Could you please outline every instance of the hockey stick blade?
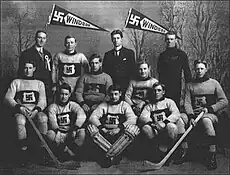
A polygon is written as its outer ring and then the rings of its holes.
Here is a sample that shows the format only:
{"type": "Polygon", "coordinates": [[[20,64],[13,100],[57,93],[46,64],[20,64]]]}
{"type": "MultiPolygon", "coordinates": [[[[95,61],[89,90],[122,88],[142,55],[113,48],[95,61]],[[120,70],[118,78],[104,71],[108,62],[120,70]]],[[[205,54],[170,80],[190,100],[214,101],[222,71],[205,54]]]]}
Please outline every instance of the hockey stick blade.
{"type": "MultiPolygon", "coordinates": [[[[193,127],[193,125],[190,125],[188,129],[186,131],[175,144],[172,148],[162,160],[158,163],[154,163],[147,160],[144,161],[144,165],[151,165],[151,168],[148,168],[148,166],[145,167],[149,169],[147,170],[156,170],[161,168],[172,154],[177,148],[184,139],[192,129],[193,127]]],[[[204,114],[204,112],[202,112],[196,117],[195,122],[196,124],[204,114]]]]}

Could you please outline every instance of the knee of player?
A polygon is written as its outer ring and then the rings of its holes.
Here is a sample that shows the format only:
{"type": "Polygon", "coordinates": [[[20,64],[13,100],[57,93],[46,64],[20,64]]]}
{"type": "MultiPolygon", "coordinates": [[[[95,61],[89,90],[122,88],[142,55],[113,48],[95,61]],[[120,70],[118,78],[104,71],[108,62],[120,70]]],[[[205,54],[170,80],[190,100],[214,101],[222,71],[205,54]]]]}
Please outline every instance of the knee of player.
{"type": "Polygon", "coordinates": [[[202,122],[204,126],[212,126],[213,124],[210,118],[206,117],[204,118],[202,118],[201,122],[202,122]]]}
{"type": "Polygon", "coordinates": [[[48,118],[46,114],[43,112],[39,112],[37,115],[37,119],[39,123],[41,123],[48,122],[48,118]]]}
{"type": "Polygon", "coordinates": [[[167,128],[168,132],[173,133],[177,133],[178,132],[178,128],[177,128],[176,124],[172,123],[168,123],[166,127],[166,130],[167,128]]]}
{"type": "Polygon", "coordinates": [[[52,141],[54,141],[56,136],[56,134],[53,130],[49,130],[46,135],[47,135],[47,138],[52,141]]]}
{"type": "Polygon", "coordinates": [[[185,125],[188,124],[188,117],[185,113],[181,113],[180,116],[179,120],[181,120],[185,125]]]}
{"type": "Polygon", "coordinates": [[[153,128],[149,125],[144,125],[141,130],[142,130],[142,132],[148,137],[146,138],[152,139],[154,136],[152,129],[153,128]]]}
{"type": "Polygon", "coordinates": [[[20,114],[16,114],[15,116],[16,120],[16,124],[21,125],[25,125],[26,123],[26,117],[24,115],[20,114]]]}

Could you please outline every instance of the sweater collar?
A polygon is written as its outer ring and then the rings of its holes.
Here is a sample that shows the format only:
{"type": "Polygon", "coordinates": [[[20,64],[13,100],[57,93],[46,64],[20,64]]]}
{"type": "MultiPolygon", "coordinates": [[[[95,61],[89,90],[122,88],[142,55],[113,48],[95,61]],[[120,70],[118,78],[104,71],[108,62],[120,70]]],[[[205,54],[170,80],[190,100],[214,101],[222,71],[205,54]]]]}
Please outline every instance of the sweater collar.
{"type": "Polygon", "coordinates": [[[95,72],[91,71],[90,74],[93,75],[97,75],[103,73],[103,72],[100,68],[99,70],[95,72]]]}
{"type": "Polygon", "coordinates": [[[75,55],[77,53],[75,49],[75,51],[71,53],[67,52],[67,51],[66,49],[63,53],[67,55],[75,55]]]}
{"type": "Polygon", "coordinates": [[[194,80],[194,82],[199,83],[204,82],[210,79],[209,78],[209,77],[206,73],[204,76],[200,78],[196,77],[194,80]]]}

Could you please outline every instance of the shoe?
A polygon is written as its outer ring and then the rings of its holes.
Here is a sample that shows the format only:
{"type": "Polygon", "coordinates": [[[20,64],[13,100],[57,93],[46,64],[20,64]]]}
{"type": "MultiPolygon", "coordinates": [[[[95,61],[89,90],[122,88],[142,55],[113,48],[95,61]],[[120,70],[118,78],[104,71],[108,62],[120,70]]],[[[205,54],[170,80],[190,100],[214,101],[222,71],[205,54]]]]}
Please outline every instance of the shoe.
{"type": "Polygon", "coordinates": [[[187,149],[181,149],[183,148],[179,149],[176,153],[174,160],[173,159],[173,164],[179,165],[180,164],[184,163],[186,161],[187,153],[187,149]]]}
{"type": "Polygon", "coordinates": [[[108,168],[112,166],[113,158],[109,157],[105,157],[98,163],[100,163],[102,168],[108,168]]]}
{"type": "Polygon", "coordinates": [[[117,156],[117,157],[113,159],[112,164],[116,165],[120,164],[121,160],[122,160],[122,156],[117,156]]]}
{"type": "Polygon", "coordinates": [[[216,154],[215,152],[210,152],[207,159],[207,167],[209,170],[213,170],[217,169],[216,154]]]}

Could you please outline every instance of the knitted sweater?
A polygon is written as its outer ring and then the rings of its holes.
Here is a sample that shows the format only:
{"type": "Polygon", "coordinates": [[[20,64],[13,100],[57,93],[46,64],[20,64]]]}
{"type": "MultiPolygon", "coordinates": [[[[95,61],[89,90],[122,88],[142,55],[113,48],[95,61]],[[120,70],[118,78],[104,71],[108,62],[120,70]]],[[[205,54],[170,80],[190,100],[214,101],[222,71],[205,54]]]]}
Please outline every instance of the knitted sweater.
{"type": "Polygon", "coordinates": [[[33,110],[35,106],[37,106],[41,108],[42,111],[47,105],[46,98],[45,86],[43,82],[39,80],[33,79],[16,79],[12,81],[5,96],[5,100],[4,100],[6,104],[13,108],[18,104],[24,105],[26,107],[31,110],[33,110]]]}
{"type": "Polygon", "coordinates": [[[86,116],[83,110],[76,102],[70,101],[66,104],[67,105],[62,106],[58,104],[54,103],[49,106],[48,109],[48,116],[50,125],[53,130],[57,129],[58,128],[62,130],[63,131],[68,131],[71,127],[76,126],[81,127],[85,121],[86,120],[86,116]]]}
{"type": "Polygon", "coordinates": [[[185,97],[185,105],[184,103],[185,110],[187,114],[196,114],[200,113],[203,108],[206,107],[210,107],[212,108],[214,113],[224,108],[228,105],[228,101],[222,88],[218,81],[210,78],[205,81],[199,82],[194,81],[187,84],[186,88],[185,97]]]}
{"type": "Polygon", "coordinates": [[[70,85],[72,90],[73,91],[76,85],[78,79],[83,73],[83,67],[86,72],[89,70],[88,60],[83,53],[79,53],[67,54],[62,52],[58,52],[54,57],[53,61],[52,78],[54,84],[59,85],[66,83],[70,85]]]}

